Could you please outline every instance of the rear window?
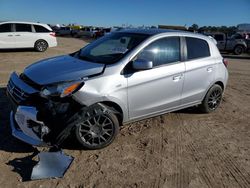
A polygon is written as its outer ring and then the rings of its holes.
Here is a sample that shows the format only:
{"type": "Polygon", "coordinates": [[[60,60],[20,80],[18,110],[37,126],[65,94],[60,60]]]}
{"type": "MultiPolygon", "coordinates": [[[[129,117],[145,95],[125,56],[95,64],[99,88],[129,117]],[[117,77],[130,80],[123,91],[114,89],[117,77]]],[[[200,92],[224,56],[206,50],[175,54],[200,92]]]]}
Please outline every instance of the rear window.
{"type": "Polygon", "coordinates": [[[31,25],[29,24],[15,24],[16,28],[16,32],[32,32],[31,25]]]}
{"type": "Polygon", "coordinates": [[[51,31],[44,27],[39,25],[34,25],[35,31],[40,33],[44,33],[51,32],[51,31]]]}
{"type": "Polygon", "coordinates": [[[200,58],[208,57],[210,56],[210,52],[208,43],[204,40],[196,38],[188,37],[186,37],[187,50],[187,54],[188,60],[200,58]]]}
{"type": "Polygon", "coordinates": [[[1,25],[0,26],[0,32],[11,32],[11,24],[3,24],[1,25]]]}

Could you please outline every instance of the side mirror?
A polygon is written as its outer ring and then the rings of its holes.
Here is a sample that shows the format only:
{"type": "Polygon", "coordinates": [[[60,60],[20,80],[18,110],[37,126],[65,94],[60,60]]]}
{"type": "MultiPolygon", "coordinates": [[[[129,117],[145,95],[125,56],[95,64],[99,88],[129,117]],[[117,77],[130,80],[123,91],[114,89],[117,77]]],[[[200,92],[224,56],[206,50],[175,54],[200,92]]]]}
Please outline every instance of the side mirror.
{"type": "Polygon", "coordinates": [[[146,60],[142,59],[138,59],[134,61],[133,62],[132,67],[134,68],[132,69],[139,70],[145,70],[152,69],[153,67],[153,62],[151,61],[146,60]]]}

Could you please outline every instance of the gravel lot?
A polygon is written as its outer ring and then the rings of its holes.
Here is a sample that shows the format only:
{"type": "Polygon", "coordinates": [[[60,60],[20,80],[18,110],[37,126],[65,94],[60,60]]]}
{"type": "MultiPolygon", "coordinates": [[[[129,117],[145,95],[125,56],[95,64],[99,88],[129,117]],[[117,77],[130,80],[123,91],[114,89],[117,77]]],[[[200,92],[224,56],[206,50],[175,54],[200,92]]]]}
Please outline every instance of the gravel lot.
{"type": "Polygon", "coordinates": [[[28,161],[32,158],[34,148],[13,138],[10,133],[9,118],[10,105],[5,95],[5,86],[10,73],[15,70],[20,73],[28,65],[40,59],[67,53],[73,52],[86,44],[83,40],[67,38],[58,38],[59,47],[49,49],[44,53],[40,53],[29,50],[0,51],[0,168],[1,172],[0,181],[0,187],[101,187],[167,187],[171,188],[204,187],[250,187],[250,64],[250,60],[238,59],[229,59],[229,82],[221,107],[213,114],[201,114],[194,109],[188,109],[160,116],[124,126],[114,143],[105,149],[93,151],[86,151],[75,148],[73,143],[69,143],[64,149],[65,153],[72,155],[75,159],[63,179],[42,180],[21,182],[22,177],[26,179],[29,169],[28,161]]]}

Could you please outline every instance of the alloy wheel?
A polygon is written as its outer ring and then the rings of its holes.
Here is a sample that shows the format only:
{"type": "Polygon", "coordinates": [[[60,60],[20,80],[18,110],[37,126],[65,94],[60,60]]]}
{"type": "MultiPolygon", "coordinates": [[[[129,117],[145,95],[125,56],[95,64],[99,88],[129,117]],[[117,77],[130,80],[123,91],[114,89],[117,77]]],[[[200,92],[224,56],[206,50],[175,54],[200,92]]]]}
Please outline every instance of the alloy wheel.
{"type": "Polygon", "coordinates": [[[94,116],[79,124],[79,134],[80,136],[83,141],[84,142],[89,145],[94,146],[106,143],[107,142],[111,139],[114,133],[114,124],[110,118],[104,114],[99,115],[95,116],[94,116]]]}
{"type": "Polygon", "coordinates": [[[215,89],[210,95],[208,99],[208,106],[211,110],[215,110],[219,105],[221,101],[222,97],[222,94],[220,90],[219,89],[215,89]]]}
{"type": "Polygon", "coordinates": [[[47,48],[47,43],[44,41],[39,41],[37,44],[37,50],[41,52],[45,51],[47,48]]]}

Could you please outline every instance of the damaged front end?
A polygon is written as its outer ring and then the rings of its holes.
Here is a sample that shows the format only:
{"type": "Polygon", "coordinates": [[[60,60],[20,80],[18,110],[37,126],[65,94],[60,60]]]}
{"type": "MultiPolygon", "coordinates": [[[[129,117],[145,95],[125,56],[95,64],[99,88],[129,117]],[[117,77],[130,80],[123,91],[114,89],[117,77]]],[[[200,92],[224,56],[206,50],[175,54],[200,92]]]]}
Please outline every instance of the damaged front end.
{"type": "MultiPolygon", "coordinates": [[[[83,84],[83,80],[76,82],[64,83],[57,86],[49,86],[47,87],[41,86],[33,82],[23,74],[19,76],[13,72],[7,86],[7,94],[11,100],[13,109],[10,115],[10,122],[13,136],[29,144],[37,146],[53,146],[58,144],[58,142],[62,142],[61,137],[65,138],[69,135],[62,135],[63,132],[70,122],[68,122],[77,111],[83,107],[69,95],[81,88],[83,84]]],[[[70,132],[65,132],[65,134],[70,134],[70,132]]]]}

